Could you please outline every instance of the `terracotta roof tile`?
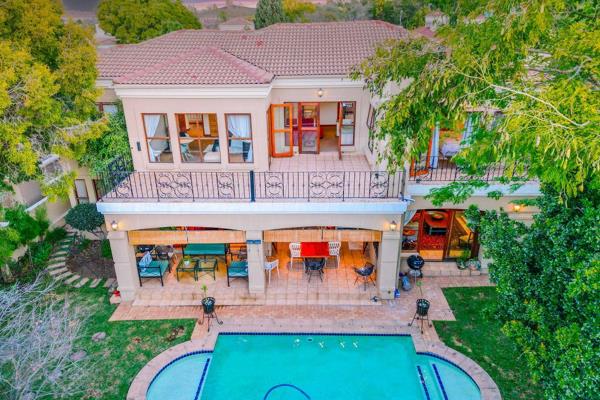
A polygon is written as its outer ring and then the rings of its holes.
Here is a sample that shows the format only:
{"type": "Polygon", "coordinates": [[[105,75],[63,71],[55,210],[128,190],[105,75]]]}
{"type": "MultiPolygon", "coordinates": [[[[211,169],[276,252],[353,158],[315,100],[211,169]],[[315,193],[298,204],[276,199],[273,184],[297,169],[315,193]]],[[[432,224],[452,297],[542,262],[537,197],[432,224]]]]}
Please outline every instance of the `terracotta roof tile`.
{"type": "Polygon", "coordinates": [[[119,82],[134,84],[199,84],[221,84],[264,83],[270,81],[273,76],[310,76],[346,75],[367,56],[371,55],[378,44],[390,39],[406,37],[407,31],[401,27],[379,21],[353,21],[349,22],[295,24],[276,24],[260,30],[247,32],[236,31],[194,30],[180,30],[139,44],[117,46],[100,53],[98,66],[101,79],[112,79],[119,82]],[[190,78],[201,74],[206,75],[201,78],[190,78]]]}

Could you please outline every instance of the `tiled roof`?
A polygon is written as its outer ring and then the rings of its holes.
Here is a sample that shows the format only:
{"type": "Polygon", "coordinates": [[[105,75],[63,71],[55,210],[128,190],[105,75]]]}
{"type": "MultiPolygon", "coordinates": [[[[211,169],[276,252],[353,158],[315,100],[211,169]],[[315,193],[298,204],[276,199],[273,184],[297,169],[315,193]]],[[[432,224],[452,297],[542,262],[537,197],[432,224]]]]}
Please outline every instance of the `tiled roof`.
{"type": "Polygon", "coordinates": [[[215,47],[204,47],[179,55],[160,63],[118,78],[113,81],[119,84],[161,84],[168,85],[172,84],[205,85],[215,84],[215,82],[226,82],[230,84],[258,84],[269,83],[273,78],[273,74],[251,64],[215,47]]]}
{"type": "Polygon", "coordinates": [[[436,36],[435,32],[428,27],[424,26],[413,29],[411,32],[413,35],[426,37],[427,38],[432,39],[436,36]]]}
{"type": "Polygon", "coordinates": [[[223,22],[219,25],[237,25],[252,24],[252,22],[242,17],[237,17],[230,19],[223,22]]]}
{"type": "Polygon", "coordinates": [[[100,79],[111,79],[116,82],[136,84],[221,84],[264,83],[271,79],[269,73],[275,76],[316,76],[347,75],[353,67],[372,54],[377,45],[387,40],[406,37],[408,32],[401,27],[379,21],[354,21],[346,22],[295,24],[277,24],[252,32],[203,30],[180,30],[139,44],[117,46],[100,53],[98,66],[100,79]]]}

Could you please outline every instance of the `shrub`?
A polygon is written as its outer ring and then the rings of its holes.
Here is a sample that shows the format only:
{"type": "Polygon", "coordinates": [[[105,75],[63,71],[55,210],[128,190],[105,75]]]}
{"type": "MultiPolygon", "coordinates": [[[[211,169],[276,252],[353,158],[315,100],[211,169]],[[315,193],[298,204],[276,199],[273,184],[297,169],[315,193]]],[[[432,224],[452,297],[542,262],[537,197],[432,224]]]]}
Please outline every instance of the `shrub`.
{"type": "Polygon", "coordinates": [[[87,203],[83,204],[80,204],[70,209],[65,218],[66,223],[78,230],[92,233],[99,237],[103,237],[98,234],[104,221],[102,214],[97,211],[95,204],[87,203]]]}
{"type": "Polygon", "coordinates": [[[67,237],[67,232],[64,228],[60,227],[56,227],[58,228],[53,229],[46,234],[45,239],[48,243],[55,244],[67,237]]]}
{"type": "Polygon", "coordinates": [[[103,258],[112,259],[112,251],[111,249],[109,240],[105,239],[101,241],[101,255],[103,258]]]}

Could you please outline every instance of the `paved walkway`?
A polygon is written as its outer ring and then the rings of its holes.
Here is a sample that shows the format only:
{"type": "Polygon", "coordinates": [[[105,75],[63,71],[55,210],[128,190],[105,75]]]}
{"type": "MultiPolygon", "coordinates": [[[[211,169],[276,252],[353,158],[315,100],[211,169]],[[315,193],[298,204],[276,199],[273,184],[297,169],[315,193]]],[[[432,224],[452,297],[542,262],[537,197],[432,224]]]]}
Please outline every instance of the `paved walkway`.
{"type": "MultiPolygon", "coordinates": [[[[454,316],[445,298],[441,289],[445,287],[480,286],[490,286],[487,276],[473,276],[471,277],[430,277],[424,279],[422,288],[424,296],[421,296],[417,287],[408,293],[402,292],[400,299],[378,302],[379,306],[341,305],[268,305],[224,306],[216,307],[219,318],[224,321],[223,325],[214,324],[209,336],[206,331],[206,326],[197,325],[191,338],[205,340],[208,349],[220,331],[293,332],[360,332],[383,333],[402,333],[406,331],[415,311],[415,300],[420,297],[428,298],[431,303],[430,316],[432,320],[455,320],[454,316]]],[[[202,306],[134,306],[129,303],[124,303],[119,305],[111,317],[110,321],[137,320],[180,319],[198,319],[202,314],[202,306]]],[[[424,333],[426,340],[439,341],[435,329],[425,326],[424,333]]]]}

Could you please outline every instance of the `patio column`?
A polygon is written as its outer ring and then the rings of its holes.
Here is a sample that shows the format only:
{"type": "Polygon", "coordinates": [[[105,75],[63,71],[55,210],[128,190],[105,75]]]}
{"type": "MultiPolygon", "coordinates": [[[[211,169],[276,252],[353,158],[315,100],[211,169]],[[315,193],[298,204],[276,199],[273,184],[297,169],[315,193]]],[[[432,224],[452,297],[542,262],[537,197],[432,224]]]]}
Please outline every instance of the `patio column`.
{"type": "Polygon", "coordinates": [[[265,281],[264,264],[265,258],[263,244],[263,231],[246,231],[248,269],[249,291],[251,295],[263,295],[265,292],[265,281]]]}
{"type": "Polygon", "coordinates": [[[118,286],[121,296],[122,301],[133,301],[135,297],[136,292],[139,287],[139,281],[137,271],[134,247],[129,244],[127,231],[109,231],[107,236],[110,243],[115,269],[118,286]]]}
{"type": "Polygon", "coordinates": [[[397,273],[400,256],[401,231],[383,231],[379,251],[377,263],[377,287],[380,297],[384,299],[392,299],[397,285],[397,273]]]}

